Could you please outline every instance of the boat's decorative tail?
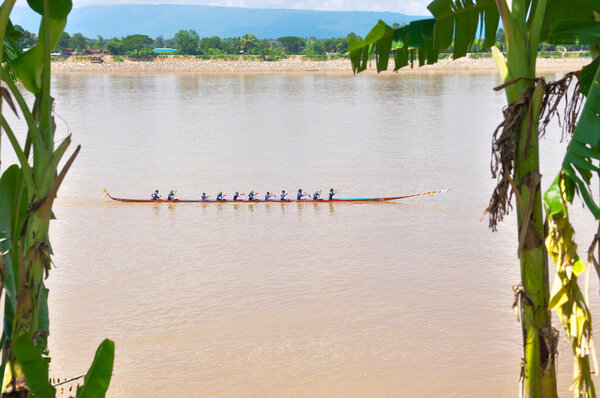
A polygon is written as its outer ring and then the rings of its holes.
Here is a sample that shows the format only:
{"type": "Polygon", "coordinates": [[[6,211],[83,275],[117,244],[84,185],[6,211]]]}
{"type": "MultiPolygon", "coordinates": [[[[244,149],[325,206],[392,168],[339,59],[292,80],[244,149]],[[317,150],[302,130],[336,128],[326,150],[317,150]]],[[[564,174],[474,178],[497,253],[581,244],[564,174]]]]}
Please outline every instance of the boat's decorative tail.
{"type": "Polygon", "coordinates": [[[449,189],[436,190],[424,192],[406,196],[406,198],[421,197],[429,196],[440,193],[444,193],[448,192],[453,188],[449,188],[449,189]]]}
{"type": "Polygon", "coordinates": [[[104,188],[102,193],[104,198],[105,197],[106,199],[106,197],[110,197],[110,196],[109,192],[105,189],[104,188]]]}

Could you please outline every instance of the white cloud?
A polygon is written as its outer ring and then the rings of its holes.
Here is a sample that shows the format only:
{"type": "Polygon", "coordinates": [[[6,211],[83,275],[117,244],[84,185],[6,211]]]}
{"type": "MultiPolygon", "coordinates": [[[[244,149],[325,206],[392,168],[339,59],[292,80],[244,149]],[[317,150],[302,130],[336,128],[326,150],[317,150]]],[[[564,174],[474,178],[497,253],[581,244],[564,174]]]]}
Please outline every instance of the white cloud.
{"type": "MultiPolygon", "coordinates": [[[[314,10],[343,11],[385,11],[396,12],[409,15],[430,15],[426,7],[431,0],[374,0],[370,1],[360,0],[105,0],[73,0],[75,7],[94,5],[137,4],[192,4],[233,7],[262,8],[280,8],[314,10]]],[[[19,0],[24,6],[25,0],[19,0]]]]}

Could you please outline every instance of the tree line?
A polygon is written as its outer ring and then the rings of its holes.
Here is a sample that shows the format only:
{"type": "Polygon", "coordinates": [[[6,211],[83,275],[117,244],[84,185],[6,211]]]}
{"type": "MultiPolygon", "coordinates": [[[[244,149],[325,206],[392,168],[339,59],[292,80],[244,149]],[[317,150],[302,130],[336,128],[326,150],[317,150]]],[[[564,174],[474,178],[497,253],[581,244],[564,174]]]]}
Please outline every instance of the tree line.
{"type": "MultiPolygon", "coordinates": [[[[266,57],[271,57],[301,54],[312,56],[324,56],[328,54],[337,54],[342,55],[347,52],[349,37],[361,38],[352,32],[346,37],[323,39],[286,36],[275,39],[259,39],[255,34],[245,34],[239,37],[223,38],[217,36],[207,37],[202,37],[193,29],[186,30],[182,29],[175,34],[173,38],[164,38],[162,35],[154,38],[141,34],[137,34],[107,39],[99,35],[95,38],[89,38],[80,33],[71,34],[64,32],[60,38],[54,52],[64,52],[67,48],[82,53],[87,49],[108,50],[109,54],[116,55],[144,55],[152,53],[155,48],[173,48],[178,54],[191,55],[217,55],[236,54],[259,55],[266,57]]],[[[30,48],[37,44],[37,37],[34,33],[26,31],[20,25],[14,27],[24,35],[16,43],[23,49],[30,48]]]]}
{"type": "MultiPolygon", "coordinates": [[[[350,37],[361,41],[363,39],[354,33],[350,33],[345,37],[324,39],[308,38],[293,36],[286,36],[275,39],[259,39],[253,34],[246,34],[242,36],[223,39],[217,36],[207,37],[201,37],[194,29],[186,30],[181,29],[173,37],[165,39],[162,35],[154,38],[141,34],[134,34],[123,37],[103,38],[100,34],[95,38],[87,38],[81,33],[70,34],[65,31],[60,38],[54,52],[65,53],[66,48],[82,53],[87,49],[107,50],[110,55],[122,55],[137,56],[151,54],[155,48],[170,48],[175,50],[177,54],[214,56],[227,55],[256,55],[261,56],[265,59],[278,59],[291,55],[305,55],[315,58],[324,57],[328,54],[333,54],[341,56],[346,54],[350,37]]],[[[587,50],[586,46],[573,44],[567,45],[561,45],[541,43],[537,51],[583,51],[587,50]]],[[[37,44],[37,35],[27,31],[17,24],[14,29],[22,33],[22,37],[16,43],[23,49],[30,48],[37,44]]],[[[496,46],[503,52],[506,47],[504,29],[499,28],[496,35],[496,46]]],[[[468,52],[490,52],[483,45],[483,40],[474,39],[468,52]]],[[[455,50],[452,44],[444,53],[451,53],[455,50]]],[[[399,24],[393,24],[392,28],[398,28],[399,24]]]]}

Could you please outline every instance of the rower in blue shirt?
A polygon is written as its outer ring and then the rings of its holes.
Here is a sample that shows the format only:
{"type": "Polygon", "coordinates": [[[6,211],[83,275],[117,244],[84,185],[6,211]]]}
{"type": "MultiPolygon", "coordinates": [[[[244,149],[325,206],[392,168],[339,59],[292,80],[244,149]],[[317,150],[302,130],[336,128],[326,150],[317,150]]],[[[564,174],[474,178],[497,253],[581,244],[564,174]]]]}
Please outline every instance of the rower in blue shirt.
{"type": "Polygon", "coordinates": [[[159,194],[159,190],[155,190],[155,192],[151,194],[151,200],[158,200],[162,197],[159,194]]]}
{"type": "Polygon", "coordinates": [[[311,196],[307,194],[302,192],[302,189],[299,189],[298,192],[297,196],[297,200],[301,200],[306,196],[311,196]]]}
{"type": "Polygon", "coordinates": [[[286,190],[282,190],[282,192],[280,198],[281,201],[285,201],[287,200],[286,197],[288,194],[284,191],[286,190]]]}
{"type": "Polygon", "coordinates": [[[201,198],[201,200],[205,201],[209,199],[208,198],[211,196],[207,196],[205,192],[203,192],[201,198]]]}
{"type": "Polygon", "coordinates": [[[221,192],[220,191],[217,195],[216,200],[218,201],[222,201],[226,195],[225,195],[221,192]]]}
{"type": "Polygon", "coordinates": [[[333,200],[333,197],[336,193],[332,187],[329,192],[329,200],[333,200]]]}
{"type": "Polygon", "coordinates": [[[241,196],[245,196],[245,194],[243,193],[240,194],[238,191],[236,191],[233,196],[233,200],[236,201],[241,196]]]}
{"type": "Polygon", "coordinates": [[[248,201],[252,201],[257,200],[257,198],[258,192],[251,191],[248,195],[248,201]]]}
{"type": "Polygon", "coordinates": [[[175,193],[176,191],[171,190],[169,194],[168,193],[168,198],[166,198],[170,201],[173,201],[175,196],[175,193]]]}
{"type": "Polygon", "coordinates": [[[266,192],[265,197],[265,201],[269,201],[272,198],[276,197],[275,195],[270,193],[271,192],[266,192]]]}
{"type": "Polygon", "coordinates": [[[320,200],[321,191],[318,191],[314,193],[312,199],[315,200],[320,200]]]}

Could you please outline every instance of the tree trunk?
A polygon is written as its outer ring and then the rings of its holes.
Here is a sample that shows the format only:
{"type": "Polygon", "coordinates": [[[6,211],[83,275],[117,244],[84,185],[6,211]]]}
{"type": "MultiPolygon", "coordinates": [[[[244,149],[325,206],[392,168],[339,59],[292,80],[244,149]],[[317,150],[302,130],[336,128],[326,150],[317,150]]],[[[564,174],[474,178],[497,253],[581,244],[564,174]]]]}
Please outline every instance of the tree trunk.
{"type": "Polygon", "coordinates": [[[541,189],[541,176],[539,172],[539,154],[538,121],[543,93],[543,88],[539,83],[534,90],[521,130],[517,145],[515,169],[515,181],[521,201],[522,207],[517,206],[520,263],[522,280],[525,296],[522,302],[522,321],[524,344],[523,372],[526,396],[532,398],[557,398],[554,358],[555,354],[555,338],[551,323],[551,312],[547,309],[550,295],[548,273],[547,254],[544,242],[544,228],[541,189]]]}

